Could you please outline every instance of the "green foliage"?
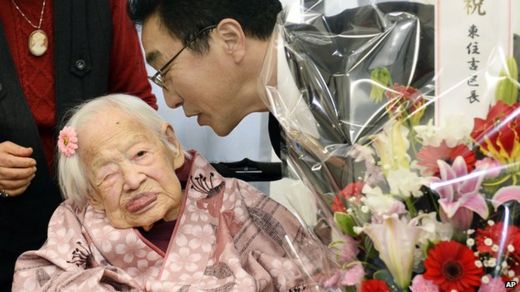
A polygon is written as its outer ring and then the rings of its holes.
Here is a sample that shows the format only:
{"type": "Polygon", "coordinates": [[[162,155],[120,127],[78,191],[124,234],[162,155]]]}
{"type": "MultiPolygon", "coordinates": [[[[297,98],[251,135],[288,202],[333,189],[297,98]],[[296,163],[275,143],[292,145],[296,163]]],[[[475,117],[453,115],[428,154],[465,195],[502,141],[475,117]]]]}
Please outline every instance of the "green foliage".
{"type": "Polygon", "coordinates": [[[373,278],[376,279],[385,281],[389,287],[392,292],[399,292],[401,291],[395,283],[391,274],[388,270],[384,269],[376,271],[373,275],[373,278]]]}
{"type": "Polygon", "coordinates": [[[334,220],[336,223],[340,228],[343,233],[353,237],[355,237],[358,235],[354,232],[353,228],[355,225],[354,219],[349,214],[342,212],[335,212],[334,215],[334,220]]]}
{"type": "Polygon", "coordinates": [[[373,82],[371,88],[370,97],[374,102],[379,102],[383,99],[385,91],[386,91],[388,86],[392,85],[392,79],[390,71],[384,67],[379,67],[371,71],[371,75],[370,77],[373,82]]]}
{"type": "Polygon", "coordinates": [[[510,105],[516,102],[518,97],[518,67],[516,62],[514,58],[509,58],[507,61],[506,68],[501,70],[499,76],[500,76],[500,80],[497,86],[495,94],[497,102],[499,99],[510,105]]]}

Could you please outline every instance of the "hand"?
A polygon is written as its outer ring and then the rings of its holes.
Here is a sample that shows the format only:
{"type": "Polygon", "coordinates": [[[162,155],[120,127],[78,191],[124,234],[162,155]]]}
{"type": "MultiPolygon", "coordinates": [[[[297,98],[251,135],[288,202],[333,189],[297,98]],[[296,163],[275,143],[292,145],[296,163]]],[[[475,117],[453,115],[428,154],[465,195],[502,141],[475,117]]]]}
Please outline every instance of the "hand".
{"type": "Polygon", "coordinates": [[[36,172],[36,160],[30,157],[33,152],[32,148],[23,147],[9,141],[0,143],[0,190],[4,191],[11,196],[16,196],[22,194],[27,188],[34,177],[36,172]]]}

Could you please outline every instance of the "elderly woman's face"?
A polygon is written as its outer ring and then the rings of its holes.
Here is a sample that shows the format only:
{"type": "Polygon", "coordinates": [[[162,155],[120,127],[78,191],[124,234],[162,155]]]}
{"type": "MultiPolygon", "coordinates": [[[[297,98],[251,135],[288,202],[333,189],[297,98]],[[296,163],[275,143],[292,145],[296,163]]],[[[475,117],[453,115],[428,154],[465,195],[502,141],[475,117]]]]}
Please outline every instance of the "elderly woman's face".
{"type": "Polygon", "coordinates": [[[140,227],[148,228],[157,221],[163,219],[167,221],[175,219],[182,199],[182,192],[180,184],[174,170],[182,165],[185,160],[179,145],[178,151],[173,152],[164,145],[156,134],[148,130],[134,120],[116,110],[100,119],[78,134],[81,141],[80,153],[84,166],[90,166],[88,173],[88,180],[93,189],[90,202],[97,209],[104,209],[111,224],[118,228],[140,227]]]}

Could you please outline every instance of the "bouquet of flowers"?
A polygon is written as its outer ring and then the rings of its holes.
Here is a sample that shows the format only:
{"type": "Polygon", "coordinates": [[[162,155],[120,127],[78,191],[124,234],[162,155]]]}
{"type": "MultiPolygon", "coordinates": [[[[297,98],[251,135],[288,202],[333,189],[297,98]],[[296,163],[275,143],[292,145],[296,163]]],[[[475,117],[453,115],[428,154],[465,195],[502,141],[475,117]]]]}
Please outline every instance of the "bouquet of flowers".
{"type": "Polygon", "coordinates": [[[286,142],[285,154],[289,164],[316,195],[322,220],[330,236],[320,237],[335,259],[336,268],[320,281],[323,288],[353,291],[515,291],[520,278],[520,125],[518,66],[514,57],[503,58],[503,69],[494,81],[492,99],[485,116],[477,117],[463,109],[446,118],[443,124],[434,123],[435,103],[446,96],[435,96],[435,82],[433,50],[433,7],[426,5],[407,3],[388,3],[348,9],[333,14],[326,12],[322,1],[307,1],[296,9],[287,8],[279,19],[271,50],[264,67],[265,100],[283,128],[286,142]]]}

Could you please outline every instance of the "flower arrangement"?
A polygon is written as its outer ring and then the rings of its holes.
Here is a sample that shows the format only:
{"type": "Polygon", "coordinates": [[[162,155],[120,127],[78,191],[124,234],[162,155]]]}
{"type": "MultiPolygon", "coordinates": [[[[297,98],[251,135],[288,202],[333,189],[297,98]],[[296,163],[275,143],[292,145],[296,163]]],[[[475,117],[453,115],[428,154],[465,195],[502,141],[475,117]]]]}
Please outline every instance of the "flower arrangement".
{"type": "MultiPolygon", "coordinates": [[[[342,235],[330,244],[340,268],[322,284],[326,287],[366,291],[493,291],[510,291],[520,280],[520,235],[518,207],[520,200],[520,104],[518,100],[518,76],[501,80],[516,86],[507,94],[500,92],[505,86],[501,83],[497,85],[496,99],[491,105],[485,118],[469,119],[463,115],[452,117],[445,127],[434,126],[431,121],[425,121],[428,101],[417,89],[399,85],[382,84],[387,90],[372,90],[378,95],[375,99],[386,98],[386,110],[390,118],[381,131],[352,146],[347,154],[357,163],[355,167],[363,167],[362,175],[339,191],[330,202],[335,221],[342,235]]],[[[383,67],[371,76],[384,76],[390,81],[383,67]]],[[[516,65],[513,58],[510,71],[515,73],[516,65]]],[[[374,83],[381,88],[381,80],[374,78],[374,83]]]]}
{"type": "MultiPolygon", "coordinates": [[[[389,2],[344,9],[344,0],[311,0],[286,8],[278,18],[271,49],[266,56],[262,79],[265,90],[265,102],[284,130],[285,146],[282,150],[288,164],[315,195],[309,203],[318,205],[317,224],[310,226],[328,252],[333,263],[321,273],[317,280],[325,291],[514,291],[520,279],[519,234],[520,224],[520,113],[518,69],[515,59],[483,52],[479,71],[448,72],[438,66],[435,51],[435,5],[389,2]],[[479,89],[483,102],[475,105],[473,99],[453,94],[459,89],[437,92],[441,77],[454,76],[462,72],[470,72],[453,86],[471,90],[469,80],[478,75],[487,86],[479,89]],[[463,98],[481,113],[463,108],[451,116],[436,102],[454,99],[462,104],[463,98]],[[500,73],[495,73],[498,66],[504,67],[500,73]],[[332,6],[340,9],[331,14],[332,6]]],[[[514,36],[513,52],[520,50],[520,38],[514,36]]],[[[506,52],[498,43],[494,52],[506,52]]]]}

